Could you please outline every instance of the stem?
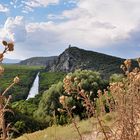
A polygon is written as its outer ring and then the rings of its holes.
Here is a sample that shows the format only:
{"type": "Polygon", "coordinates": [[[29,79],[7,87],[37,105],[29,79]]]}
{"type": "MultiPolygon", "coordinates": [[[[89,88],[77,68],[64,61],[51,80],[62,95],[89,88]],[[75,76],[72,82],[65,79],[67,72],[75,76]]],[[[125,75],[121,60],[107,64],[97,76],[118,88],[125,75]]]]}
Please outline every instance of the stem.
{"type": "Polygon", "coordinates": [[[2,132],[3,136],[2,134],[2,140],[6,140],[7,136],[6,127],[5,122],[4,113],[2,109],[2,117],[1,115],[2,119],[1,117],[2,121],[2,132]]]}
{"type": "Polygon", "coordinates": [[[82,136],[76,123],[75,118],[73,118],[71,112],[67,106],[67,104],[65,107],[68,113],[68,114],[70,117],[74,125],[74,126],[76,129],[80,138],[80,140],[82,140],[82,136]]]}
{"type": "Polygon", "coordinates": [[[13,82],[10,86],[6,88],[4,92],[3,91],[2,95],[3,97],[5,93],[13,86],[14,86],[15,83],[13,82]]]}
{"type": "Polygon", "coordinates": [[[108,138],[104,129],[102,125],[101,121],[96,113],[96,117],[100,126],[100,128],[101,128],[103,133],[105,137],[105,140],[108,140],[108,138]]]}
{"type": "Polygon", "coordinates": [[[90,109],[92,112],[93,115],[95,113],[96,117],[100,127],[101,128],[103,133],[105,137],[105,140],[108,140],[107,134],[106,133],[101,122],[101,121],[98,116],[96,112],[95,111],[95,109],[94,109],[90,100],[90,99],[85,96],[85,94],[80,94],[82,93],[78,92],[80,96],[81,95],[84,99],[84,100],[86,103],[86,105],[89,105],[90,109]]]}

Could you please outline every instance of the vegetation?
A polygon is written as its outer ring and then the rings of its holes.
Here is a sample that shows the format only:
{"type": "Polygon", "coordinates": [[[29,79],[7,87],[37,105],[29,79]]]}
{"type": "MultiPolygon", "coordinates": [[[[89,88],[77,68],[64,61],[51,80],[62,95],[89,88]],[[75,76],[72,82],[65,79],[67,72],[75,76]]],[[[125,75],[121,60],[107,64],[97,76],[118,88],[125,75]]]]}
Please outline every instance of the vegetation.
{"type": "MultiPolygon", "coordinates": [[[[58,108],[62,108],[62,106],[59,101],[59,97],[66,94],[64,91],[65,84],[65,80],[66,78],[71,76],[71,81],[73,85],[80,84],[76,81],[75,77],[77,77],[77,81],[78,79],[80,83],[81,81],[81,85],[86,92],[90,92],[89,95],[92,92],[91,98],[97,97],[97,91],[99,88],[104,89],[108,84],[107,85],[106,81],[102,80],[99,73],[93,71],[87,70],[78,70],[73,73],[69,73],[66,77],[65,76],[64,83],[60,82],[51,86],[46,92],[44,92],[39,104],[37,111],[35,113],[35,118],[38,118],[38,120],[48,123],[49,123],[52,125],[54,122],[54,113],[56,117],[56,119],[55,123],[60,124],[64,124],[69,122],[70,121],[69,118],[66,113],[61,114],[58,110],[58,108]],[[75,78],[75,82],[74,80],[75,78]]],[[[71,107],[74,104],[76,104],[76,109],[74,110],[74,114],[79,116],[81,119],[87,117],[85,107],[82,107],[82,101],[74,98],[71,96],[68,101],[71,107]]],[[[53,76],[50,79],[55,79],[60,76],[57,74],[58,75],[54,78],[54,73],[49,73],[49,76],[53,76]]]]}
{"type": "Polygon", "coordinates": [[[6,94],[7,95],[11,95],[12,93],[12,101],[17,101],[21,100],[26,99],[29,93],[29,91],[32,85],[37,73],[40,69],[40,67],[29,67],[25,66],[11,65],[3,65],[4,69],[5,67],[5,72],[0,78],[1,78],[0,83],[1,87],[0,88],[0,92],[4,92],[3,91],[11,82],[11,78],[12,80],[15,76],[19,75],[17,76],[21,79],[19,83],[15,86],[10,89],[6,94]]]}
{"type": "MultiPolygon", "coordinates": [[[[55,139],[64,140],[78,140],[79,138],[79,137],[76,131],[74,131],[74,128],[72,124],[70,124],[68,125],[63,126],[59,125],[53,125],[52,127],[48,127],[48,128],[41,131],[39,131],[29,134],[25,134],[22,136],[16,139],[17,140],[28,140],[26,139],[33,140],[57,140],[55,139]]],[[[102,140],[103,137],[101,136],[97,137],[97,133],[96,128],[93,128],[93,124],[96,124],[97,122],[95,118],[91,118],[87,120],[78,121],[78,118],[77,120],[77,124],[82,135],[84,140],[102,140]]],[[[106,115],[102,117],[102,119],[109,127],[114,121],[114,115],[113,113],[111,114],[106,114],[106,115]],[[108,119],[109,118],[111,119],[108,119]]]]}
{"type": "MultiPolygon", "coordinates": [[[[12,81],[3,91],[2,93],[1,91],[0,100],[0,135],[1,133],[0,138],[1,140],[5,140],[10,138],[10,131],[13,130],[14,130],[11,126],[11,124],[6,121],[6,113],[8,112],[13,113],[11,109],[9,107],[9,103],[11,99],[12,96],[10,94],[7,98],[5,95],[8,91],[11,88],[16,84],[19,82],[19,78],[16,76],[12,81]]],[[[0,62],[2,62],[4,57],[5,53],[10,52],[14,50],[14,44],[11,42],[7,43],[9,42],[3,41],[2,43],[4,47],[4,49],[2,53],[0,53],[0,62]]],[[[0,64],[0,74],[1,76],[4,72],[4,69],[0,64]]]]}
{"type": "MultiPolygon", "coordinates": [[[[131,60],[125,60],[121,68],[125,75],[119,74],[112,74],[109,81],[103,80],[99,72],[88,70],[77,70],[74,72],[68,74],[60,72],[43,72],[40,67],[29,67],[14,65],[6,65],[0,66],[1,86],[0,89],[1,94],[0,97],[0,126],[1,134],[0,136],[2,140],[8,140],[13,136],[17,137],[25,133],[30,133],[48,127],[48,129],[41,132],[39,139],[59,139],[63,140],[68,139],[78,139],[78,134],[80,140],[89,139],[97,139],[99,138],[107,140],[139,140],[140,136],[139,132],[140,128],[139,122],[140,118],[140,99],[139,95],[140,75],[140,67],[133,68],[131,60]],[[40,71],[40,94],[33,98],[28,100],[24,100],[28,97],[29,90],[33,82],[38,71],[40,71]],[[73,123],[75,129],[74,134],[71,138],[70,132],[72,133],[71,123],[73,123]],[[15,116],[10,115],[14,110],[15,116]],[[65,128],[65,134],[61,131],[65,128]],[[101,134],[99,137],[94,134],[101,134]],[[82,120],[88,118],[88,120],[84,121],[82,120]],[[114,122],[108,124],[108,121],[114,122]],[[58,126],[64,124],[67,126],[58,126]],[[13,104],[9,104],[11,100],[13,104]],[[13,127],[11,128],[11,120],[13,127]],[[12,130],[16,130],[16,132],[10,131],[12,130]],[[46,132],[47,136],[43,134],[46,132]],[[54,131],[53,133],[49,131],[54,131]]],[[[0,55],[0,62],[2,62],[4,55],[7,51],[13,51],[14,47],[13,43],[8,43],[3,40],[4,50],[0,55]]],[[[140,65],[140,57],[137,61],[139,67],[140,65]]],[[[73,48],[75,53],[78,48],[73,48]]],[[[82,52],[83,55],[90,52],[82,52]]],[[[23,139],[25,135],[18,140],[23,139]]],[[[26,139],[30,138],[29,134],[26,139]]],[[[32,138],[35,137],[31,135],[32,138]]]]}
{"type": "Polygon", "coordinates": [[[67,73],[61,72],[42,72],[41,71],[40,76],[39,90],[41,90],[38,92],[42,93],[50,88],[52,84],[54,84],[58,83],[58,82],[63,80],[63,79],[66,74],[67,73]]]}

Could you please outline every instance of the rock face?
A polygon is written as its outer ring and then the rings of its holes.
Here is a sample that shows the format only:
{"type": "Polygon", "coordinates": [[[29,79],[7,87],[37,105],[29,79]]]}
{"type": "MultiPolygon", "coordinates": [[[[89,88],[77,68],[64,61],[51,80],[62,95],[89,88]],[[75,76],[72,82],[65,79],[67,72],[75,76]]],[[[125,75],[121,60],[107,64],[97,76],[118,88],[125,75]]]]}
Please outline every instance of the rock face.
{"type": "Polygon", "coordinates": [[[114,73],[121,73],[120,65],[123,63],[124,59],[119,58],[103,54],[91,51],[87,51],[82,49],[80,49],[76,47],[70,47],[67,49],[61,54],[59,56],[56,60],[55,63],[52,63],[46,67],[46,70],[49,71],[56,71],[71,72],[77,69],[87,69],[99,71],[100,73],[106,77],[114,73]]]}
{"type": "Polygon", "coordinates": [[[45,66],[49,64],[49,65],[53,63],[54,65],[55,60],[56,62],[57,56],[52,56],[50,57],[33,57],[22,61],[21,60],[19,64],[23,65],[34,66],[45,66]]]}

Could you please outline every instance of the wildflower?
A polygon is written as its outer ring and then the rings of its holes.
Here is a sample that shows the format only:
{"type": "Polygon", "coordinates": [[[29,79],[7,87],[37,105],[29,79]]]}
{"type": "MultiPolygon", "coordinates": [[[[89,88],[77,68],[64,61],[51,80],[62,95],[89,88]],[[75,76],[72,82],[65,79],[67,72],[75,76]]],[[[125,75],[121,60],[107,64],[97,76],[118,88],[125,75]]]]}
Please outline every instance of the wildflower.
{"type": "Polygon", "coordinates": [[[18,82],[19,84],[19,79],[20,81],[19,77],[16,76],[13,81],[13,82],[17,84],[18,82]]]}

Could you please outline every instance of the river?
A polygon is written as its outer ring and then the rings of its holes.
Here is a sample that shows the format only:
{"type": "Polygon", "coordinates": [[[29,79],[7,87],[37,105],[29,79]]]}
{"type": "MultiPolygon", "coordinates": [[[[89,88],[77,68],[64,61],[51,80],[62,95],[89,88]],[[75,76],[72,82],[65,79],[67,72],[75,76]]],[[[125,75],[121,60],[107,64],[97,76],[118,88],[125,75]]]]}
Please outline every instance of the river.
{"type": "Polygon", "coordinates": [[[37,95],[39,92],[39,72],[36,76],[36,77],[31,88],[29,92],[29,94],[26,100],[28,100],[30,98],[36,97],[34,96],[37,95]]]}

